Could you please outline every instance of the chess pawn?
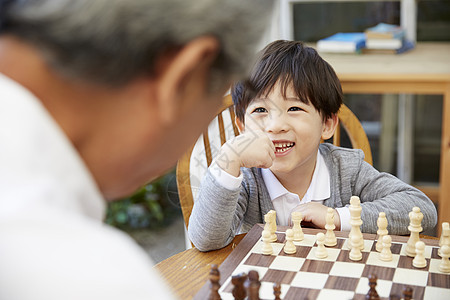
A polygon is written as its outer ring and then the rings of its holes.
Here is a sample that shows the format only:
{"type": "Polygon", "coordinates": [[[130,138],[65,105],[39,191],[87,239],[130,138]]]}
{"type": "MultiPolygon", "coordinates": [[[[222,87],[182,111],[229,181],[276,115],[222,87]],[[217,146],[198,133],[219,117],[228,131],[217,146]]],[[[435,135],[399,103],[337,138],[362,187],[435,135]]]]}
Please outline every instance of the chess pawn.
{"type": "Polygon", "coordinates": [[[441,248],[441,254],[442,260],[439,266],[439,270],[444,273],[450,273],[450,259],[449,261],[450,253],[450,246],[446,245],[443,245],[441,248]]]}
{"type": "Polygon", "coordinates": [[[369,284],[369,290],[367,294],[366,295],[365,299],[370,300],[380,299],[378,294],[376,290],[377,280],[377,276],[372,274],[368,276],[369,284]]]}
{"type": "Polygon", "coordinates": [[[273,248],[271,244],[271,239],[270,241],[271,234],[269,230],[264,229],[262,233],[262,238],[263,242],[262,253],[264,255],[269,255],[273,254],[273,248]]]}
{"type": "Polygon", "coordinates": [[[358,261],[362,259],[362,255],[361,250],[358,245],[359,245],[358,237],[357,235],[353,235],[350,240],[351,250],[349,254],[349,259],[353,260],[354,261],[358,261]]]}
{"type": "Polygon", "coordinates": [[[409,213],[410,223],[407,229],[411,232],[409,240],[408,240],[405,252],[406,252],[407,256],[414,257],[416,253],[415,250],[415,244],[420,240],[419,238],[419,234],[423,229],[421,226],[422,218],[423,220],[423,215],[418,207],[413,207],[413,210],[409,213]]]}
{"type": "Polygon", "coordinates": [[[413,260],[412,263],[414,267],[418,268],[422,268],[426,267],[427,263],[424,254],[425,246],[424,242],[420,241],[416,243],[415,248],[416,255],[413,260]]]}
{"type": "Polygon", "coordinates": [[[273,286],[273,293],[275,297],[275,299],[273,300],[281,300],[280,296],[281,294],[281,285],[278,283],[274,283],[273,286]]]}
{"type": "MultiPolygon", "coordinates": [[[[442,225],[442,229],[439,245],[441,248],[444,244],[450,246],[450,227],[448,222],[443,222],[442,225]]],[[[438,255],[441,256],[440,251],[441,251],[439,247],[438,251],[438,255]]]]}
{"type": "Polygon", "coordinates": [[[245,283],[247,279],[247,275],[244,273],[239,273],[241,274],[233,275],[231,281],[233,285],[232,295],[233,295],[235,300],[244,300],[247,296],[247,292],[245,286],[244,288],[244,283],[245,283]]]}
{"type": "Polygon", "coordinates": [[[324,244],[325,242],[325,237],[324,233],[321,232],[316,235],[316,239],[317,247],[315,253],[316,258],[323,259],[327,257],[328,256],[327,249],[326,249],[324,244]]]}
{"type": "Polygon", "coordinates": [[[392,240],[390,235],[386,235],[383,237],[382,244],[383,247],[379,256],[380,260],[385,261],[392,261],[393,258],[391,250],[391,244],[392,240]]]}
{"type": "Polygon", "coordinates": [[[291,217],[293,224],[293,229],[292,227],[294,234],[294,241],[299,242],[303,240],[304,238],[304,234],[301,227],[302,216],[301,212],[293,212],[291,213],[291,217]]]}
{"type": "Polygon", "coordinates": [[[209,300],[219,300],[221,299],[220,295],[218,291],[220,288],[220,283],[219,285],[220,277],[220,273],[216,264],[211,264],[211,269],[209,274],[210,286],[210,293],[208,299],[209,300]]]}
{"type": "Polygon", "coordinates": [[[287,254],[293,254],[297,252],[296,247],[293,242],[294,238],[294,234],[292,229],[287,229],[286,232],[286,243],[284,247],[284,252],[287,254]]]}
{"type": "Polygon", "coordinates": [[[382,248],[382,240],[384,236],[388,234],[387,228],[388,224],[388,222],[386,216],[384,212],[380,212],[379,215],[377,222],[378,229],[377,231],[378,237],[376,245],[376,251],[381,252],[382,248]]]}
{"type": "Polygon", "coordinates": [[[334,235],[334,230],[336,226],[334,224],[334,209],[332,208],[328,208],[327,210],[326,219],[326,223],[325,227],[326,231],[325,240],[325,245],[331,247],[336,245],[337,244],[337,240],[335,234],[334,235]]]}

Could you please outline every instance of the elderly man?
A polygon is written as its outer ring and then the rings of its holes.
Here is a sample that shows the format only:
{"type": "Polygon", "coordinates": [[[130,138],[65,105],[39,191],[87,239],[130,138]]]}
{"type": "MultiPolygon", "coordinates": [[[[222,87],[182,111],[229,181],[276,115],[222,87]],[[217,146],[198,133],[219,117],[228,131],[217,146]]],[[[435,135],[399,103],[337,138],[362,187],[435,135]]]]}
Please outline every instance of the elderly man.
{"type": "Polygon", "coordinates": [[[270,0],[197,0],[0,0],[0,299],[78,299],[171,299],[170,291],[153,271],[146,255],[130,238],[102,223],[105,212],[105,200],[113,200],[128,194],[169,168],[202,131],[221,105],[221,98],[231,82],[243,74],[270,16],[271,4],[270,0]]]}

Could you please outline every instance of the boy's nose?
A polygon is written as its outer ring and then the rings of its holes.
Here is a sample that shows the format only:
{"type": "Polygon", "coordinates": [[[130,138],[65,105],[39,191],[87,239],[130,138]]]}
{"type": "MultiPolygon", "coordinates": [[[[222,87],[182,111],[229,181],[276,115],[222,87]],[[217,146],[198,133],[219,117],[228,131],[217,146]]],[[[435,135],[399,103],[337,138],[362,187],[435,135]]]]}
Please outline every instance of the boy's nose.
{"type": "Polygon", "coordinates": [[[266,131],[269,132],[274,133],[283,132],[287,131],[288,127],[288,125],[286,121],[286,117],[284,114],[277,112],[270,114],[266,124],[266,131]]]}

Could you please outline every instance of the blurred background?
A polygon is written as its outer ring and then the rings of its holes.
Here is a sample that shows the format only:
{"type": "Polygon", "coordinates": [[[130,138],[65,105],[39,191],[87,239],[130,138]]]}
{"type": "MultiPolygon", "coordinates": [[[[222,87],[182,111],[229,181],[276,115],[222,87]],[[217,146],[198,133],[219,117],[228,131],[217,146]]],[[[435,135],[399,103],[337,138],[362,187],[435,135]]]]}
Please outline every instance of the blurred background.
{"type": "MultiPolygon", "coordinates": [[[[406,182],[425,190],[434,203],[438,203],[443,99],[443,95],[358,94],[346,94],[344,101],[360,120],[369,138],[374,161],[374,167],[381,171],[388,172],[395,175],[406,182]]],[[[450,43],[450,0],[403,0],[399,1],[331,0],[325,1],[279,0],[273,15],[272,25],[263,40],[262,46],[275,39],[292,39],[304,41],[313,45],[319,40],[339,32],[361,32],[380,23],[400,25],[405,29],[408,38],[418,42],[429,42],[450,43]]],[[[175,165],[173,170],[143,188],[130,197],[114,203],[110,203],[106,222],[127,232],[145,249],[156,263],[186,249],[185,229],[177,193],[175,171],[175,165]]],[[[424,234],[434,235],[435,231],[424,234]]]]}

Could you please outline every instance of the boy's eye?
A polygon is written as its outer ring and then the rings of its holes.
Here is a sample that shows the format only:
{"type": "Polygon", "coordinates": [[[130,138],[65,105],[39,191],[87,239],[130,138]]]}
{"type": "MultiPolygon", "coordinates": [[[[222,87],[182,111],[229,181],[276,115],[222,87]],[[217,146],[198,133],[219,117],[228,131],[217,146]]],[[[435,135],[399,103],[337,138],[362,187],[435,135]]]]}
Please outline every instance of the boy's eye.
{"type": "Polygon", "coordinates": [[[263,113],[268,111],[266,109],[262,107],[257,107],[259,108],[256,108],[252,111],[258,113],[263,113]]]}
{"type": "Polygon", "coordinates": [[[304,111],[302,108],[298,107],[291,107],[287,110],[290,111],[304,111]]]}

